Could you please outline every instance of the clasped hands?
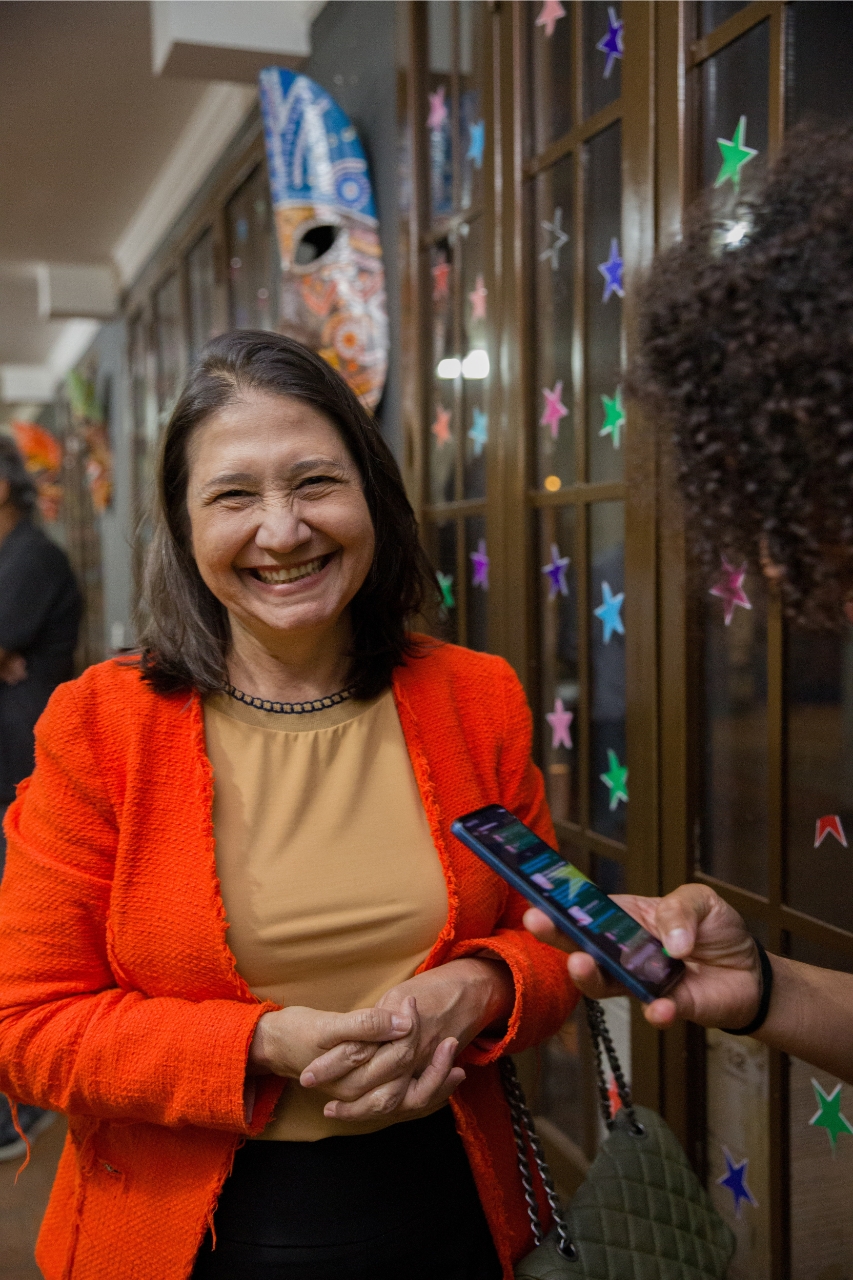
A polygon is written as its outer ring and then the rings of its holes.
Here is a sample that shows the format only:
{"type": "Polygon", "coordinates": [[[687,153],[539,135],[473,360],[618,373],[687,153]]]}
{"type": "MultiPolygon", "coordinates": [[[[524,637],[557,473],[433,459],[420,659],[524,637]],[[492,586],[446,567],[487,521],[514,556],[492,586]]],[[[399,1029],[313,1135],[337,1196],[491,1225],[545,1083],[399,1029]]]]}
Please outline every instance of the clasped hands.
{"type": "Polygon", "coordinates": [[[464,1068],[454,1065],[457,1054],[482,1032],[495,1028],[495,1035],[510,1012],[514,997],[513,981],[508,967],[498,959],[474,957],[452,961],[420,974],[390,989],[373,1008],[341,1014],[292,1005],[260,1017],[248,1058],[249,1074],[271,1073],[298,1080],[303,1087],[317,1089],[329,1098],[323,1110],[328,1118],[360,1122],[393,1113],[397,1119],[412,1119],[441,1107],[465,1077],[464,1068]]]}

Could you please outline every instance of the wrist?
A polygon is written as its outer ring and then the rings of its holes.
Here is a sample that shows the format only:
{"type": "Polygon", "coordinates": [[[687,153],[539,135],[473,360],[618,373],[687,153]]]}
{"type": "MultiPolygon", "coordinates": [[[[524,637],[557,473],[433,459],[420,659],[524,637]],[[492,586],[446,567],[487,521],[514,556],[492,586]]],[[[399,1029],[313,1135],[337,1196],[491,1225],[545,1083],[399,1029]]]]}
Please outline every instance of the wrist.
{"type": "Polygon", "coordinates": [[[739,1028],[720,1028],[728,1034],[742,1036],[751,1036],[760,1030],[768,1019],[774,983],[774,970],[770,958],[762,945],[757,939],[753,939],[757,963],[757,979],[758,991],[757,1002],[752,1018],[739,1028]]]}
{"type": "Polygon", "coordinates": [[[512,972],[506,962],[500,957],[486,953],[471,958],[479,965],[484,967],[484,1004],[483,1019],[477,1034],[496,1039],[502,1038],[505,1033],[507,1021],[515,1003],[515,987],[512,972]]]}
{"type": "Polygon", "coordinates": [[[250,1044],[247,1062],[247,1075],[273,1074],[273,1069],[270,1053],[269,1020],[271,1015],[267,1013],[262,1015],[257,1022],[252,1040],[250,1044]]]}

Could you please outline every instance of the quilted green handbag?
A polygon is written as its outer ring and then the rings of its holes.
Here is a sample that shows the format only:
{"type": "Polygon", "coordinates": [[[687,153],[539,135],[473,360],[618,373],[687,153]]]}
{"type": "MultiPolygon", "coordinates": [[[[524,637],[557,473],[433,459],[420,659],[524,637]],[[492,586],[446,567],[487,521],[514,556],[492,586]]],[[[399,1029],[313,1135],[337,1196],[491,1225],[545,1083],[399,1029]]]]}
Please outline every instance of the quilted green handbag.
{"type": "Polygon", "coordinates": [[[595,1050],[600,1101],[608,1134],[584,1181],[565,1212],[560,1206],[535,1127],[510,1058],[502,1059],[501,1070],[511,1112],[521,1174],[537,1247],[515,1267],[515,1280],[723,1280],[735,1247],[734,1235],[718,1214],[675,1137],[660,1115],[644,1107],[634,1107],[599,1003],[586,1000],[587,1016],[595,1050]],[[556,1225],[548,1237],[543,1240],[528,1152],[532,1152],[556,1225]],[[608,1057],[622,1105],[612,1118],[602,1062],[602,1045],[608,1057]]]}

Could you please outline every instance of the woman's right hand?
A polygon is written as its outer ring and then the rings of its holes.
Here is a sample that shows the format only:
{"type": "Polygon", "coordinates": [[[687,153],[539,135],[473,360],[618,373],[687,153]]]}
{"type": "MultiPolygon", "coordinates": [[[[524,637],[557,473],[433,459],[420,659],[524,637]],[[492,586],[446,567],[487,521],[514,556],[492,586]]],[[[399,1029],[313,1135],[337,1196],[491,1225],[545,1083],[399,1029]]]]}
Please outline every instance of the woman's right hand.
{"type": "Polygon", "coordinates": [[[297,1079],[308,1065],[324,1053],[337,1047],[351,1068],[365,1065],[383,1045],[389,1069],[394,1075],[403,1072],[415,1053],[413,1018],[409,1013],[368,1008],[346,1013],[322,1011],[300,1006],[290,1006],[264,1015],[258,1021],[249,1052],[247,1068],[249,1074],[272,1074],[297,1079]]]}

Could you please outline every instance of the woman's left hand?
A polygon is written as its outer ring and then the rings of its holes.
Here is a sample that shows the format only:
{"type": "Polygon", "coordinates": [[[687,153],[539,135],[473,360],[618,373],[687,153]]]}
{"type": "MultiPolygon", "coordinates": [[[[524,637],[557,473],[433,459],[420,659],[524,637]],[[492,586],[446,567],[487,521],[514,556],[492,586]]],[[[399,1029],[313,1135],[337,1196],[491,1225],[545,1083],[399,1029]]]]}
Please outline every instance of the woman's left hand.
{"type": "MultiPolygon", "coordinates": [[[[347,1100],[329,1102],[325,1109],[327,1115],[342,1119],[365,1119],[397,1108],[388,1105],[392,1098],[405,1099],[409,1080],[415,1085],[435,1069],[435,1056],[451,1037],[461,1050],[484,1031],[505,1021],[514,1005],[514,985],[510,970],[502,960],[473,957],[453,961],[417,975],[391,989],[377,1003],[377,1007],[394,1011],[408,1012],[407,999],[414,997],[418,1013],[417,1047],[405,1081],[401,1077],[383,1078],[381,1052],[363,1066],[352,1068],[338,1046],[317,1059],[303,1072],[301,1083],[320,1087],[335,1080],[337,1095],[346,1089],[347,1100]]],[[[460,1075],[454,1086],[465,1076],[458,1067],[460,1075]]]]}

